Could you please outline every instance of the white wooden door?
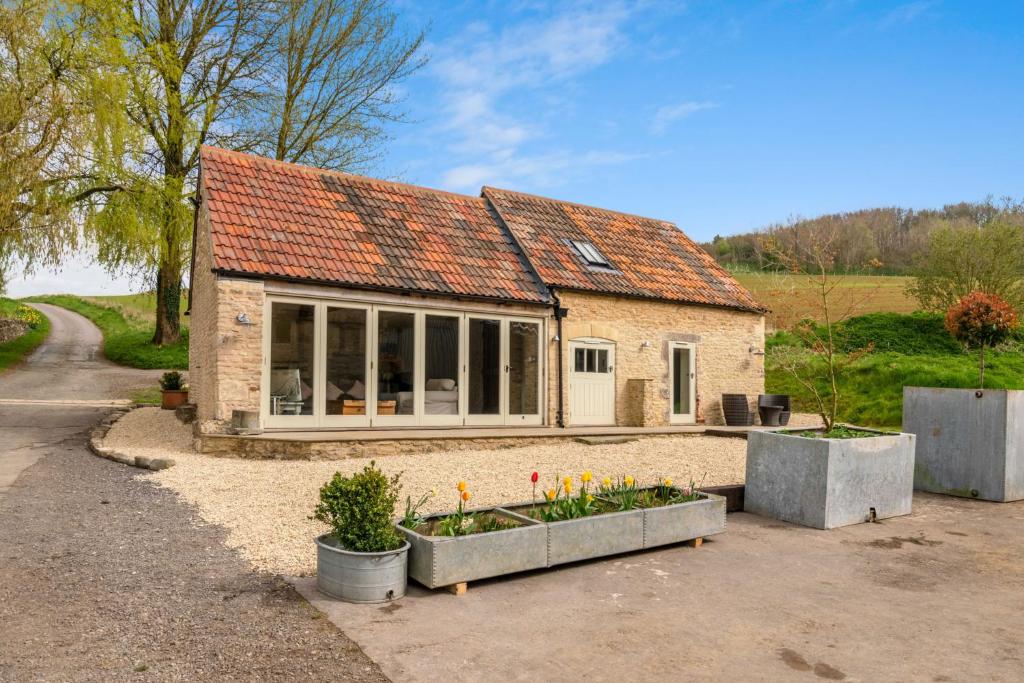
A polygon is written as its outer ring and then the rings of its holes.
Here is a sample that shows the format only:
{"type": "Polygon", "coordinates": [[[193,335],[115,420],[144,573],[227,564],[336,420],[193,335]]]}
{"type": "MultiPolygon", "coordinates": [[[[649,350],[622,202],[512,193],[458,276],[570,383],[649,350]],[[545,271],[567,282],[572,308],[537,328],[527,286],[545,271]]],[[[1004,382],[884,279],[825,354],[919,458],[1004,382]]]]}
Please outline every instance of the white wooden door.
{"type": "Polygon", "coordinates": [[[572,426],[615,425],[615,346],[611,342],[592,340],[572,340],[569,345],[570,358],[569,389],[569,421],[572,426]]]}

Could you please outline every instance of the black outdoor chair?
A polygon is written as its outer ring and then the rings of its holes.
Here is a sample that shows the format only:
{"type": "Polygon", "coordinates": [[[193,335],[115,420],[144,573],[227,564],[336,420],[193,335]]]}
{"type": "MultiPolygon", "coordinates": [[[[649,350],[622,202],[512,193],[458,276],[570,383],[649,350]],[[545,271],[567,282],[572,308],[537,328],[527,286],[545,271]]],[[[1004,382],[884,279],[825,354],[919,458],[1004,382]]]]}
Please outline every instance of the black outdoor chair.
{"type": "Polygon", "coordinates": [[[763,394],[758,396],[758,411],[762,426],[787,426],[791,415],[791,400],[789,395],[771,394],[763,394]]]}

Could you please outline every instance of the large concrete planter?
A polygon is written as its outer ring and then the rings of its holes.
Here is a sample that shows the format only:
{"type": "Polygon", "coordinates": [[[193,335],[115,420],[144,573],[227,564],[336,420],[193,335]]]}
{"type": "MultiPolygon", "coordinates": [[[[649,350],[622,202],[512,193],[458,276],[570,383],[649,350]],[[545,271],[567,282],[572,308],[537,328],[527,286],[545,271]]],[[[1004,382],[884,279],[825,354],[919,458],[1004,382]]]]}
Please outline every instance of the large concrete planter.
{"type": "Polygon", "coordinates": [[[916,489],[950,495],[1003,502],[1024,499],[1024,391],[904,387],[903,428],[917,437],[914,485],[916,489]]]}
{"type": "Polygon", "coordinates": [[[398,550],[373,553],[362,553],[343,550],[331,533],[316,537],[317,555],[317,586],[319,590],[329,596],[353,603],[374,603],[394,600],[405,596],[407,584],[407,562],[410,545],[407,541],[398,550]]]}
{"type": "MultiPolygon", "coordinates": [[[[514,515],[498,510],[483,510],[511,518],[522,523],[521,527],[456,537],[444,536],[428,536],[398,525],[398,529],[404,534],[410,545],[409,576],[430,589],[502,575],[542,568],[547,565],[547,529],[543,523],[518,515],[514,515]]],[[[444,515],[434,515],[425,519],[439,518],[444,515]]]]}
{"type": "MultiPolygon", "coordinates": [[[[547,563],[549,567],[572,562],[639,550],[643,548],[644,512],[639,509],[620,512],[609,512],[576,519],[558,521],[544,524],[547,531],[547,563]]],[[[516,506],[504,509],[524,519],[530,519],[522,511],[526,506],[516,506]]]]}
{"type": "Polygon", "coordinates": [[[879,519],[909,514],[911,510],[914,463],[914,435],[904,433],[852,439],[832,439],[810,438],[783,433],[753,432],[748,435],[745,499],[745,511],[820,529],[827,529],[879,519]]]}
{"type": "Polygon", "coordinates": [[[699,500],[656,507],[643,508],[644,525],[643,532],[643,548],[651,548],[710,536],[724,532],[726,524],[726,498],[711,494],[703,494],[704,498],[699,500]]]}

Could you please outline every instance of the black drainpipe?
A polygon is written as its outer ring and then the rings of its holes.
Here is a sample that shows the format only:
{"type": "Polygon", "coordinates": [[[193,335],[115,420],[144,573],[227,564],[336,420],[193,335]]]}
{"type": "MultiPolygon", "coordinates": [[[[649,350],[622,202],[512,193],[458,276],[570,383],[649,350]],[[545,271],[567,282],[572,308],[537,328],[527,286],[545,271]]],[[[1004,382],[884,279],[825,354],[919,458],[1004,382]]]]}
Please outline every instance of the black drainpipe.
{"type": "Polygon", "coordinates": [[[554,303],[554,312],[556,323],[556,336],[558,340],[557,355],[557,398],[556,423],[559,428],[565,428],[564,411],[564,401],[563,374],[564,376],[562,320],[568,313],[568,309],[562,308],[556,292],[552,288],[551,293],[554,303]]]}

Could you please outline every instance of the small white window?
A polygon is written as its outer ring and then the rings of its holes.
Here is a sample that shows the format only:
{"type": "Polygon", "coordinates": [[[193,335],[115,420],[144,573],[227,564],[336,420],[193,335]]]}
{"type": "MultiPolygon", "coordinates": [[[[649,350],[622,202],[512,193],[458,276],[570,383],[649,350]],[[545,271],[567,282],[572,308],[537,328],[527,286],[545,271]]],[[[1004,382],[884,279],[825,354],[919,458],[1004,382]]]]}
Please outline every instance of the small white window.
{"type": "Polygon", "coordinates": [[[606,258],[592,243],[585,241],[578,241],[574,240],[570,242],[582,257],[587,264],[595,266],[610,267],[610,263],[606,258]]]}

